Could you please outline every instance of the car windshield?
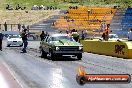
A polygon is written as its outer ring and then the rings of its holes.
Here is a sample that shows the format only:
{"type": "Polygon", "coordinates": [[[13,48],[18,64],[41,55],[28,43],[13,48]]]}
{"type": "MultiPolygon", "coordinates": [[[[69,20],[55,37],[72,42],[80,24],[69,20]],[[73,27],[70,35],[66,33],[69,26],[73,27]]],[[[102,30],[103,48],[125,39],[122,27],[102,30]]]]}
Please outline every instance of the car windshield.
{"type": "Polygon", "coordinates": [[[56,37],[52,37],[52,41],[58,41],[62,39],[66,39],[71,41],[75,41],[74,40],[72,37],[66,36],[54,36],[56,37]]]}
{"type": "Polygon", "coordinates": [[[21,38],[21,36],[19,35],[9,35],[9,38],[21,38]]]}

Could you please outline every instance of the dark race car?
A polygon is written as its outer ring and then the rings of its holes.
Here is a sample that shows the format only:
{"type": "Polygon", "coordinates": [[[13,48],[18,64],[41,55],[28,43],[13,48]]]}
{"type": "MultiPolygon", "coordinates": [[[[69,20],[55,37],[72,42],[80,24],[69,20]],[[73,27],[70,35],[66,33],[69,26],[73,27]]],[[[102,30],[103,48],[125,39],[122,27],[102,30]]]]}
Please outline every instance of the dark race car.
{"type": "Polygon", "coordinates": [[[68,55],[72,55],[77,56],[77,57],[80,61],[82,57],[83,47],[80,43],[76,42],[72,37],[67,35],[68,34],[52,34],[48,36],[47,36],[44,41],[40,42],[40,44],[41,56],[45,58],[47,57],[47,53],[49,55],[52,60],[58,59],[56,58],[59,56],[68,55]]]}

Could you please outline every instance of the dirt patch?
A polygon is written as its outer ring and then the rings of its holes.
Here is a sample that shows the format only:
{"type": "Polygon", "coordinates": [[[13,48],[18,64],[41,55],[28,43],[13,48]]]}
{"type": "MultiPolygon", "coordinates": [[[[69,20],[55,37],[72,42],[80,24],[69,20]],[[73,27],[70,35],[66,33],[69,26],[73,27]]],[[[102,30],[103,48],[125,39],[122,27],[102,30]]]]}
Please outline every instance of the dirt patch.
{"type": "Polygon", "coordinates": [[[45,19],[49,17],[50,16],[58,14],[59,11],[57,10],[53,11],[49,10],[51,11],[46,10],[42,11],[34,11],[30,10],[24,11],[20,10],[16,11],[17,10],[8,11],[4,10],[0,10],[0,24],[4,24],[6,22],[8,24],[16,24],[20,23],[21,24],[25,24],[30,25],[36,23],[45,19]]]}

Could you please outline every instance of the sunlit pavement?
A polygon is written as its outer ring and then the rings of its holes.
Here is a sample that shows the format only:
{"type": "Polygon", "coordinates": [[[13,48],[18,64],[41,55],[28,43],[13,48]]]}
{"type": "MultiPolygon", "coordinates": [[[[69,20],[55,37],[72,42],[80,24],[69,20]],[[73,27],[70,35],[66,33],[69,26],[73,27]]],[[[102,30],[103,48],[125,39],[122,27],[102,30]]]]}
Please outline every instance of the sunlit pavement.
{"type": "Polygon", "coordinates": [[[2,52],[0,52],[0,59],[2,59],[14,72],[17,76],[16,77],[22,86],[23,85],[25,86],[22,88],[131,88],[132,84],[132,83],[126,84],[87,84],[83,86],[78,85],[76,81],[76,78],[77,70],[79,66],[83,66],[89,74],[126,74],[126,73],[131,75],[132,73],[132,60],[127,60],[120,58],[113,57],[102,55],[93,54],[89,53],[83,53],[83,57],[81,61],[70,59],[72,58],[63,58],[63,60],[55,61],[50,60],[46,58],[40,58],[40,53],[38,52],[36,52],[29,48],[33,48],[38,49],[39,43],[39,41],[30,41],[29,44],[28,48],[27,53],[24,54],[20,53],[21,49],[21,47],[10,47],[2,46],[4,47],[2,52]]]}
{"type": "Polygon", "coordinates": [[[15,75],[14,77],[13,73],[11,73],[10,69],[8,67],[5,63],[0,60],[0,88],[22,88],[18,82],[16,78],[15,80],[15,75]]]}

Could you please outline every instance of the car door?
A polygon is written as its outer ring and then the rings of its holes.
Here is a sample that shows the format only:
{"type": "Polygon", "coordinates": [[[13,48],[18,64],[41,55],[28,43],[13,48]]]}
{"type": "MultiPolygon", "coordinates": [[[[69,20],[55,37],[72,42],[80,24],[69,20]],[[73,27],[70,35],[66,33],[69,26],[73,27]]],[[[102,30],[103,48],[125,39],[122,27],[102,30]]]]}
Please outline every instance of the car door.
{"type": "Polygon", "coordinates": [[[41,42],[41,46],[42,46],[44,51],[47,52],[47,47],[46,49],[47,45],[47,41],[48,37],[47,35],[44,40],[41,42]]]}
{"type": "Polygon", "coordinates": [[[52,43],[51,45],[52,38],[49,36],[46,40],[46,47],[45,48],[47,53],[49,53],[49,48],[50,50],[52,43]]]}

